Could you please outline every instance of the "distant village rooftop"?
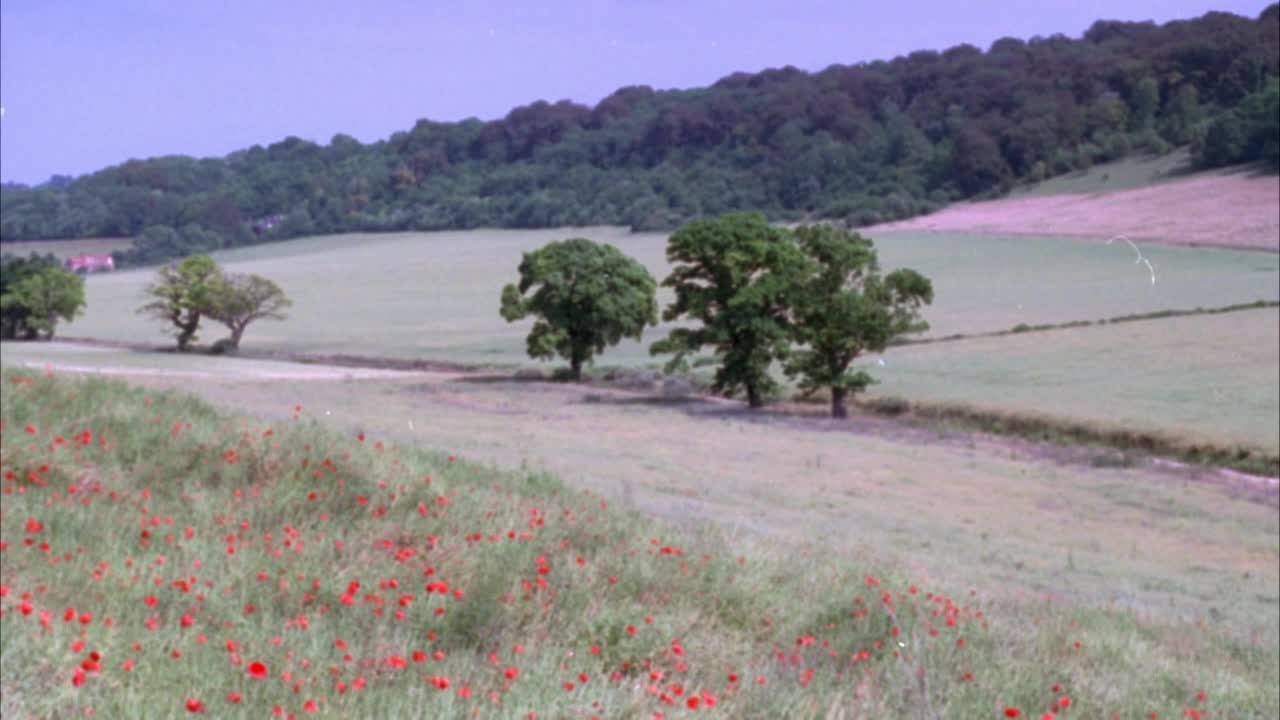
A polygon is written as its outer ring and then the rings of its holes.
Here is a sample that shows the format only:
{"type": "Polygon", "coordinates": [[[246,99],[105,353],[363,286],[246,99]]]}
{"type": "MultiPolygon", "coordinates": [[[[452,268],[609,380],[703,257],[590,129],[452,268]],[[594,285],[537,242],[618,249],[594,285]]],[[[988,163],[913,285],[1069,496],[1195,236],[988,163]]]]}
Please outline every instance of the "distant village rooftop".
{"type": "Polygon", "coordinates": [[[81,273],[87,273],[103,271],[111,271],[115,269],[114,261],[111,255],[80,255],[67,258],[64,262],[64,268],[69,271],[81,273]]]}

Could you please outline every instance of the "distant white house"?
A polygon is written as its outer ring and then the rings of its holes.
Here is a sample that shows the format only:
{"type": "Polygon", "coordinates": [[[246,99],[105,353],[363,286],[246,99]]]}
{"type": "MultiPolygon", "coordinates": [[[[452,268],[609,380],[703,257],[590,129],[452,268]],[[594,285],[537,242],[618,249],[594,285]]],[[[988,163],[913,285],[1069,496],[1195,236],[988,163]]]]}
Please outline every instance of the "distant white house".
{"type": "Polygon", "coordinates": [[[85,274],[102,271],[113,271],[115,267],[113,258],[109,255],[81,255],[67,258],[64,262],[64,268],[69,271],[85,274]]]}

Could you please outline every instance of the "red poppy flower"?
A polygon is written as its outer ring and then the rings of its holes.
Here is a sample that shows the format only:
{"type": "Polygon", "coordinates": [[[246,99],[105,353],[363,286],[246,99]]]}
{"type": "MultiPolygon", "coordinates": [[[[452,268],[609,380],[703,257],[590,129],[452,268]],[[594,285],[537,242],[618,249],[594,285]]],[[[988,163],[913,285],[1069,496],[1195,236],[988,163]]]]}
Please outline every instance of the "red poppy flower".
{"type": "Polygon", "coordinates": [[[247,669],[249,676],[260,679],[267,677],[268,671],[265,665],[259,661],[255,661],[250,663],[247,669]]]}
{"type": "Polygon", "coordinates": [[[203,704],[199,699],[188,699],[185,704],[187,710],[192,713],[196,713],[201,711],[203,704]]]}

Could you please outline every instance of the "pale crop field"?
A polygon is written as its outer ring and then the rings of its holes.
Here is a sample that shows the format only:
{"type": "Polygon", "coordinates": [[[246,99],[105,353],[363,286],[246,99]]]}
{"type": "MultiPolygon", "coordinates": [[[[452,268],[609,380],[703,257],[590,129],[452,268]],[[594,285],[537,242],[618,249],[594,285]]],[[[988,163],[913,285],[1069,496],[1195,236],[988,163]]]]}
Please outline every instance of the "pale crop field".
{"type": "MultiPolygon", "coordinates": [[[[317,237],[226,252],[216,255],[229,271],[260,273],[278,281],[295,303],[287,323],[260,322],[245,335],[246,347],[514,365],[532,362],[524,356],[524,339],[532,320],[508,325],[497,313],[502,285],[515,280],[521,254],[552,240],[580,235],[611,243],[646,265],[659,281],[667,275],[664,234],[631,234],[619,228],[504,230],[317,237]]],[[[874,234],[885,269],[909,265],[934,279],[937,300],[925,313],[935,335],[1003,330],[1020,323],[1035,324],[1097,319],[1126,314],[1277,299],[1280,257],[1263,253],[1142,246],[1142,252],[1156,267],[1157,283],[1153,286],[1145,266],[1134,264],[1134,251],[1121,243],[928,233],[888,232],[874,234]]],[[[86,315],[61,329],[63,335],[165,343],[161,326],[135,313],[154,269],[89,277],[86,315]]],[[[626,342],[603,355],[600,364],[636,366],[654,362],[646,348],[668,328],[648,329],[642,343],[626,342]]],[[[226,333],[213,324],[201,334],[208,343],[226,333]]],[[[659,302],[669,302],[671,293],[660,288],[659,302]]]]}
{"type": "Polygon", "coordinates": [[[952,401],[1194,434],[1227,442],[1243,442],[1273,449],[1280,448],[1280,356],[1280,310],[1269,308],[1216,315],[1179,317],[894,348],[885,357],[886,364],[858,362],[883,382],[872,389],[872,395],[897,395],[913,399],[952,401]]]}
{"type": "Polygon", "coordinates": [[[29,242],[6,242],[0,245],[0,253],[11,254],[25,257],[34,252],[41,255],[49,253],[60,259],[83,254],[103,255],[125,250],[132,246],[132,238],[87,238],[68,240],[29,242]]]}

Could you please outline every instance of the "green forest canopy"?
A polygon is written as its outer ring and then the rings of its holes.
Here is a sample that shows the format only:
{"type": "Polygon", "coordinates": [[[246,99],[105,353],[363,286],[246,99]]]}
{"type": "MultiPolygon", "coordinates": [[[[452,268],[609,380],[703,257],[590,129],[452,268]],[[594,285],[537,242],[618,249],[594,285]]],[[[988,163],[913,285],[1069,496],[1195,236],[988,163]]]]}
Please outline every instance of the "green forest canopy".
{"type": "Polygon", "coordinates": [[[830,218],[860,225],[927,212],[951,201],[1005,191],[1020,181],[1033,181],[1140,152],[1159,152],[1188,143],[1201,167],[1259,160],[1280,168],[1280,5],[1270,5],[1256,20],[1218,12],[1165,24],[1098,21],[1079,40],[1061,36],[997,40],[986,52],[969,45],[809,73],[790,67],[729,75],[708,88],[656,91],[643,85],[619,89],[592,108],[565,100],[520,106],[498,121],[418,122],[412,129],[367,145],[340,133],[325,146],[294,137],[215,158],[171,156],[134,160],[74,179],[60,176],[37,188],[8,184],[0,190],[0,241],[105,236],[137,237],[134,249],[117,256],[122,263],[150,263],[189,253],[316,233],[619,224],[638,229],[669,229],[688,219],[747,209],[764,211],[771,220],[830,218]]]}

